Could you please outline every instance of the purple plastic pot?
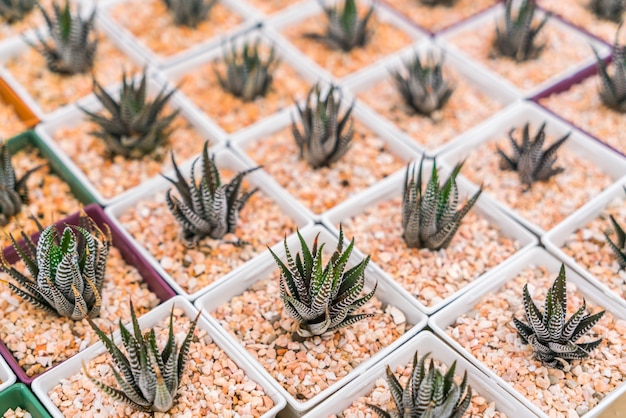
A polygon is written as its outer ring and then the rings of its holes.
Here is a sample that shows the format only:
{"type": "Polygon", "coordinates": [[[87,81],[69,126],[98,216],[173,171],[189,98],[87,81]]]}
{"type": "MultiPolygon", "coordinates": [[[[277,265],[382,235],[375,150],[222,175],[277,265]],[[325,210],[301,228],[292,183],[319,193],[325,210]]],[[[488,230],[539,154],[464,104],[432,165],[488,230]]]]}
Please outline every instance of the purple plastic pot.
{"type": "MultiPolygon", "coordinates": [[[[142,258],[130,242],[124,236],[115,225],[108,217],[100,206],[96,204],[90,204],[83,209],[95,221],[98,226],[105,224],[109,225],[112,237],[112,245],[118,249],[126,263],[136,268],[151,291],[156,294],[160,301],[163,302],[175,296],[176,294],[149,264],[146,260],[142,258]]],[[[37,377],[62,363],[56,365],[39,374],[32,376],[28,376],[19,364],[11,351],[6,346],[0,339],[0,353],[5,359],[20,381],[28,385],[37,377]]],[[[78,223],[79,213],[74,213],[66,218],[55,223],[57,229],[60,230],[67,224],[74,225],[78,223]]],[[[18,255],[13,247],[9,246],[3,250],[4,256],[8,263],[12,264],[18,261],[18,255]]],[[[39,238],[40,233],[35,233],[31,237],[36,243],[39,238]]]]}

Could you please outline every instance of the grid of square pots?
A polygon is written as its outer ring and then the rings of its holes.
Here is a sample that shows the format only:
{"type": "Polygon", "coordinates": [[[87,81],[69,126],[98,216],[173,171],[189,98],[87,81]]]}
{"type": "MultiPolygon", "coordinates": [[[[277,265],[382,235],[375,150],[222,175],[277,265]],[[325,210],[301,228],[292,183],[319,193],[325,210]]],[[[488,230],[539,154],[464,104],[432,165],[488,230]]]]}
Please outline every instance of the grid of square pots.
{"type": "MultiPolygon", "coordinates": [[[[140,68],[147,67],[148,89],[152,96],[163,89],[178,88],[170,103],[203,140],[207,140],[220,168],[238,172],[258,165],[246,150],[278,131],[288,129],[305,95],[296,95],[285,105],[245,126],[228,130],[203,110],[179,86],[181,79],[198,67],[219,62],[226,42],[236,37],[259,38],[263,45],[274,48],[281,61],[310,87],[318,81],[340,87],[344,104],[356,103],[352,115],[405,164],[418,161],[425,154],[428,173],[435,157],[442,176],[481,144],[506,139],[508,129],[530,122],[534,128],[546,120],[548,136],[559,137],[572,132],[564,147],[601,168],[611,183],[568,212],[559,223],[546,228],[502,202],[499,195],[484,192],[473,210],[506,236],[516,240],[516,251],[502,263],[477,275],[467,284],[433,304],[425,304],[401,286],[387,270],[384,262],[370,262],[366,275],[367,287],[377,282],[382,300],[394,302],[413,324],[411,330],[325,390],[308,400],[295,399],[213,315],[214,310],[277,268],[268,251],[261,251],[199,289],[189,291],[129,230],[120,218],[140,202],[160,199],[172,185],[161,176],[174,177],[171,164],[136,185],[111,196],[104,196],[80,167],[55,141],[56,131],[81,124],[87,118],[80,108],[98,112],[103,107],[91,93],[47,112],[6,67],[6,63],[23,55],[30,48],[19,35],[0,40],[0,101],[20,100],[20,119],[35,129],[11,140],[13,150],[26,145],[35,146],[82,204],[96,203],[87,211],[112,227],[116,243],[137,267],[161,286],[162,304],[139,319],[143,327],[151,326],[166,315],[172,304],[182,307],[189,318],[202,309],[200,325],[246,374],[262,387],[275,404],[265,416],[322,416],[338,413],[369,392],[387,364],[398,366],[409,362],[414,352],[433,352],[437,360],[449,366],[456,359],[460,371],[468,370],[471,386],[499,411],[514,417],[548,416],[472,356],[446,333],[445,328],[484,293],[495,289],[527,262],[544,262],[552,269],[562,261],[572,270],[568,275],[592,302],[603,301],[614,316],[626,319],[626,279],[619,275],[608,284],[564,250],[570,239],[617,200],[626,198],[626,166],[624,129],[617,133],[617,143],[604,132],[596,132],[586,121],[563,114],[548,101],[598,77],[592,46],[607,63],[611,61],[611,39],[605,38],[606,24],[599,32],[568,20],[568,13],[558,13],[550,18],[559,32],[588,53],[576,63],[531,86],[520,87],[473,58],[454,43],[456,36],[493,26],[504,10],[503,2],[496,0],[432,29],[410,19],[396,0],[378,0],[374,16],[402,32],[410,42],[347,74],[338,75],[304,54],[285,33],[322,12],[318,0],[261,3],[257,0],[218,0],[228,11],[238,17],[238,23],[195,44],[168,55],[155,52],[115,18],[114,9],[139,0],[78,0],[85,15],[97,4],[99,11],[95,21],[100,33],[123,53],[127,62],[138,70],[133,77],[138,81],[140,68]],[[499,108],[431,146],[420,142],[414,133],[406,132],[362,98],[370,87],[391,78],[391,73],[418,54],[423,57],[429,50],[442,57],[458,78],[497,103],[499,108]],[[427,322],[433,332],[425,330],[427,322]]],[[[401,194],[405,169],[399,169],[320,212],[312,210],[277,181],[265,167],[245,177],[251,187],[258,187],[295,225],[285,239],[294,248],[299,247],[295,227],[310,241],[317,233],[332,247],[339,236],[339,224],[401,194]]],[[[28,387],[13,383],[16,379],[29,385],[45,406],[33,406],[34,416],[63,416],[47,394],[60,381],[80,372],[80,365],[104,352],[99,342],[34,379],[26,375],[0,340],[0,378],[0,395],[29,404],[34,398],[28,387]]],[[[626,387],[622,383],[584,417],[596,417],[624,392],[626,387]]],[[[461,172],[458,183],[463,200],[478,190],[480,181],[470,182],[461,172]]],[[[198,154],[177,163],[187,177],[198,154]]],[[[280,256],[284,256],[283,242],[278,238],[266,244],[280,256]]],[[[352,262],[367,256],[356,241],[352,262]]],[[[122,83],[110,82],[104,88],[116,95],[122,83]]],[[[550,9],[548,2],[538,1],[541,14],[550,9]]],[[[30,29],[24,36],[33,40],[36,32],[30,29]]],[[[359,7],[366,7],[370,0],[358,0],[359,7]]],[[[344,230],[347,243],[352,236],[350,230],[344,230]]]]}

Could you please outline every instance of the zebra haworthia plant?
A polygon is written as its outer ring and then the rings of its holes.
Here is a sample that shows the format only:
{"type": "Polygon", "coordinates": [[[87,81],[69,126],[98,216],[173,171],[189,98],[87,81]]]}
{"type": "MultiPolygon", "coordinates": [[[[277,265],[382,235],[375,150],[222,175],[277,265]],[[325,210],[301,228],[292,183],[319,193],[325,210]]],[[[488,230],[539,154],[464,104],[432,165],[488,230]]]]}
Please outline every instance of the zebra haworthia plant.
{"type": "Polygon", "coordinates": [[[426,361],[430,354],[429,353],[418,359],[417,351],[413,359],[412,370],[404,389],[388,365],[386,371],[388,384],[396,410],[389,412],[375,405],[367,404],[371,409],[382,418],[461,418],[469,406],[472,398],[472,389],[467,383],[467,372],[465,372],[460,385],[454,382],[456,367],[456,361],[454,361],[449,369],[444,375],[431,358],[430,364],[426,365],[426,361]]]}
{"type": "Polygon", "coordinates": [[[577,344],[576,342],[594,326],[604,315],[604,310],[592,315],[586,314],[586,304],[583,300],[583,304],[566,322],[567,302],[565,266],[562,264],[558,276],[547,293],[543,311],[542,313],[532,300],[528,288],[528,284],[524,285],[523,294],[524,307],[527,324],[514,317],[513,321],[519,335],[524,342],[532,347],[536,358],[549,367],[562,369],[571,361],[588,357],[591,351],[600,345],[602,338],[591,342],[577,344]]]}
{"type": "Polygon", "coordinates": [[[0,19],[9,24],[12,24],[22,20],[35,6],[37,0],[0,0],[0,19]]]}
{"type": "Polygon", "coordinates": [[[322,41],[332,48],[348,52],[357,47],[361,47],[365,46],[370,35],[367,25],[374,12],[374,4],[372,3],[364,16],[360,19],[357,8],[356,0],[340,0],[336,3],[343,3],[341,8],[337,5],[325,5],[323,0],[318,0],[323,9],[328,21],[325,34],[309,33],[305,34],[306,37],[322,41]]]}
{"type": "Polygon", "coordinates": [[[209,12],[218,0],[162,0],[171,14],[176,24],[192,28],[196,28],[201,23],[208,19],[209,12]]]}
{"type": "Polygon", "coordinates": [[[439,185],[439,176],[435,160],[433,163],[430,178],[424,189],[423,184],[422,172],[424,157],[422,157],[417,170],[415,164],[409,164],[406,171],[403,190],[402,213],[403,238],[409,248],[427,248],[431,250],[438,250],[447,247],[456,233],[463,219],[476,202],[482,191],[482,187],[471,197],[461,209],[457,210],[458,202],[458,191],[456,179],[464,163],[459,163],[453,168],[452,172],[443,185],[439,185]]]}
{"type": "Polygon", "coordinates": [[[131,301],[132,333],[125,327],[120,318],[119,325],[122,342],[127,355],[123,353],[113,341],[113,336],[109,337],[90,318],[88,321],[110,354],[115,366],[113,372],[120,389],[105,384],[90,375],[87,369],[83,364],[83,370],[86,376],[102,391],[116,400],[124,402],[139,410],[146,412],[165,412],[172,408],[178,387],[184,373],[190,346],[200,313],[195,318],[191,323],[187,334],[179,350],[173,330],[174,314],[174,305],[170,314],[168,339],[160,353],[158,349],[156,334],[153,328],[143,334],[142,333],[131,301]]]}
{"type": "Polygon", "coordinates": [[[617,23],[621,22],[623,15],[626,10],[626,2],[623,0],[591,0],[589,4],[589,8],[597,17],[617,23]]]}
{"type": "Polygon", "coordinates": [[[613,241],[608,233],[604,233],[608,244],[615,256],[619,265],[620,269],[626,269],[626,233],[624,230],[614,217],[613,215],[610,215],[610,219],[612,224],[613,229],[616,235],[616,241],[613,241]]]}
{"type": "Polygon", "coordinates": [[[351,116],[354,101],[341,117],[340,110],[342,99],[340,88],[331,85],[325,97],[322,96],[322,89],[318,83],[310,90],[303,108],[296,104],[302,127],[302,133],[293,118],[292,121],[292,132],[300,152],[300,156],[313,168],[328,166],[342,158],[348,152],[354,133],[354,122],[351,116]]]}
{"type": "Polygon", "coordinates": [[[533,23],[536,7],[534,0],[522,0],[516,11],[516,18],[513,17],[513,0],[506,0],[503,27],[496,23],[496,34],[494,42],[494,47],[497,54],[502,56],[511,58],[518,62],[521,62],[537,58],[542,51],[545,45],[536,45],[537,36],[550,17],[548,13],[537,25],[533,23]]]}
{"type": "Polygon", "coordinates": [[[106,263],[111,243],[110,229],[105,223],[103,232],[86,213],[80,212],[78,225],[66,225],[60,237],[54,224],[42,230],[37,245],[22,231],[23,244],[18,243],[14,237],[10,236],[13,247],[25,265],[32,278],[25,275],[12,266],[3,257],[0,269],[11,277],[15,282],[8,282],[10,289],[23,299],[37,307],[58,315],[76,320],[99,316],[102,300],[101,291],[105,275],[106,263]]]}
{"type": "Polygon", "coordinates": [[[54,16],[50,16],[38,2],[38,6],[44,17],[49,34],[49,39],[45,39],[39,31],[35,31],[38,42],[34,44],[29,38],[24,38],[27,43],[38,51],[45,59],[49,70],[53,72],[68,75],[88,72],[92,69],[98,42],[94,30],[94,20],[96,13],[96,9],[84,20],[80,13],[80,7],[75,14],[70,11],[69,0],[66,0],[63,8],[54,1],[53,6],[54,16]]]}
{"type": "Polygon", "coordinates": [[[228,233],[234,233],[237,225],[238,214],[252,195],[258,190],[257,188],[241,194],[243,178],[248,174],[260,168],[256,167],[239,173],[228,183],[222,183],[214,155],[209,158],[208,149],[208,141],[204,146],[202,156],[197,158],[192,164],[189,184],[181,173],[172,155],[172,162],[176,176],[175,180],[164,176],[178,191],[179,197],[172,195],[171,189],[167,191],[166,198],[167,206],[181,227],[183,239],[186,245],[193,246],[206,237],[214,239],[221,239],[228,233]],[[195,166],[200,159],[202,160],[201,175],[200,182],[196,182],[195,171],[195,166]]]}
{"type": "Polygon", "coordinates": [[[35,172],[45,165],[40,165],[29,169],[18,181],[12,162],[12,157],[7,144],[0,140],[0,226],[7,225],[11,217],[16,215],[22,210],[22,205],[28,203],[28,191],[26,183],[29,177],[35,172]]]}
{"type": "Polygon", "coordinates": [[[332,332],[374,315],[371,314],[353,314],[373,297],[376,291],[376,286],[366,295],[359,297],[365,285],[365,270],[370,259],[369,255],[353,267],[345,270],[354,246],[354,238],[344,251],[343,244],[343,231],[340,226],[339,242],[328,263],[323,267],[323,254],[324,244],[318,246],[318,234],[315,238],[311,249],[298,230],[297,234],[301,245],[302,256],[299,251],[294,259],[285,240],[284,245],[286,256],[286,264],[270,249],[271,253],[280,269],[280,293],[286,313],[298,323],[297,334],[305,338],[332,332]]]}
{"type": "Polygon", "coordinates": [[[140,158],[152,152],[167,141],[170,134],[170,125],[180,111],[176,110],[166,115],[162,115],[164,109],[176,89],[168,91],[165,85],[153,100],[147,100],[147,89],[146,70],[138,84],[131,77],[127,78],[125,73],[122,74],[122,85],[117,102],[94,78],[93,83],[94,94],[107,112],[97,113],[79,107],[95,125],[96,123],[98,130],[90,132],[104,141],[110,153],[128,158],[140,158]]]}
{"type": "Polygon", "coordinates": [[[517,172],[521,182],[528,191],[534,182],[547,180],[551,177],[564,171],[563,167],[552,167],[557,160],[556,152],[570,136],[571,132],[565,135],[556,141],[546,149],[542,150],[546,136],[545,132],[546,122],[543,122],[532,141],[530,138],[530,124],[526,123],[523,129],[521,143],[514,138],[513,134],[516,128],[512,128],[508,134],[512,149],[513,154],[509,156],[503,150],[498,147],[497,151],[501,158],[500,163],[500,168],[504,170],[511,170],[517,172]]]}
{"type": "Polygon", "coordinates": [[[626,46],[619,45],[619,34],[620,26],[617,32],[613,49],[613,56],[612,61],[613,75],[609,74],[606,62],[599,56],[597,51],[593,48],[594,53],[596,57],[598,72],[600,80],[599,95],[602,102],[609,108],[622,113],[626,113],[626,46]]]}
{"type": "Polygon", "coordinates": [[[436,6],[451,7],[458,1],[456,0],[420,0],[420,3],[425,5],[428,6],[434,7],[436,6]]]}

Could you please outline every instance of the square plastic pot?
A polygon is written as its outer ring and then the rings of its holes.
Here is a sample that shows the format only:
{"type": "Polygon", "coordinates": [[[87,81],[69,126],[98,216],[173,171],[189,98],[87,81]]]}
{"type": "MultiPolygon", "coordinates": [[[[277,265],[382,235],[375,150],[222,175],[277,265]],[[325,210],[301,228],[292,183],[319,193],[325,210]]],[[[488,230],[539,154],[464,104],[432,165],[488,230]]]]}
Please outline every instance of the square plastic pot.
{"type": "Polygon", "coordinates": [[[17,383],[0,392],[0,414],[5,414],[8,409],[12,409],[14,410],[18,407],[30,413],[33,418],[50,418],[51,416],[39,401],[35,395],[31,392],[27,386],[22,383],[17,383]]]}
{"type": "Polygon", "coordinates": [[[35,113],[4,79],[1,75],[0,77],[0,101],[4,102],[5,104],[13,107],[20,120],[22,121],[27,129],[35,127],[39,122],[39,120],[35,113]]]}

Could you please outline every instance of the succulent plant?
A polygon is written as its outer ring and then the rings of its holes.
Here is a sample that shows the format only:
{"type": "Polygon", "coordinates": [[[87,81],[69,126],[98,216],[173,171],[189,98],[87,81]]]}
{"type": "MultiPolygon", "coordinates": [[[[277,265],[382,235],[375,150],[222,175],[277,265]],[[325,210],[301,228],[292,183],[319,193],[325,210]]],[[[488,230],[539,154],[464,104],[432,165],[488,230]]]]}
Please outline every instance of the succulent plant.
{"type": "Polygon", "coordinates": [[[23,204],[28,203],[28,191],[26,183],[29,177],[35,172],[45,165],[40,165],[30,169],[18,180],[13,166],[10,153],[7,145],[0,140],[0,226],[7,225],[10,218],[18,214],[21,210],[23,204]]]}
{"type": "Polygon", "coordinates": [[[621,226],[611,214],[610,216],[611,222],[616,235],[617,241],[615,242],[611,239],[608,233],[604,233],[610,248],[614,253],[621,270],[622,269],[626,269],[626,233],[621,226]]]}
{"type": "Polygon", "coordinates": [[[20,245],[12,235],[10,237],[13,247],[25,265],[32,278],[23,274],[2,258],[0,265],[0,270],[8,274],[17,283],[7,282],[10,289],[23,299],[37,307],[52,313],[75,320],[98,316],[101,308],[101,291],[105,275],[106,262],[111,242],[110,230],[106,224],[103,232],[86,213],[80,212],[78,225],[66,225],[60,237],[56,227],[52,225],[44,229],[39,226],[41,233],[37,245],[25,233],[21,233],[24,243],[20,245]]]}
{"type": "Polygon", "coordinates": [[[274,47],[272,47],[266,59],[263,59],[259,51],[259,38],[253,44],[246,40],[239,51],[237,48],[237,43],[235,40],[231,41],[230,49],[225,46],[223,54],[223,61],[226,66],[226,71],[224,75],[220,74],[214,66],[214,70],[219,83],[223,89],[240,98],[246,101],[251,101],[260,96],[264,96],[269,88],[273,80],[272,73],[278,65],[280,61],[276,58],[274,47]]]}
{"type": "Polygon", "coordinates": [[[122,86],[118,102],[93,78],[94,94],[104,107],[107,113],[96,113],[80,107],[92,122],[97,124],[98,130],[90,132],[105,142],[110,153],[128,158],[140,158],[152,152],[167,141],[170,133],[169,126],[178,114],[178,110],[172,112],[167,115],[162,115],[165,106],[174,93],[175,89],[168,91],[165,85],[155,99],[151,101],[147,100],[146,71],[137,86],[134,79],[126,77],[124,72],[122,76],[122,86]]]}
{"type": "Polygon", "coordinates": [[[357,47],[362,47],[366,45],[370,34],[367,25],[374,11],[374,7],[373,3],[363,17],[359,18],[356,4],[356,0],[343,0],[343,6],[333,5],[328,6],[324,4],[324,0],[318,0],[324,10],[328,21],[325,34],[311,33],[304,34],[307,37],[322,41],[334,49],[340,49],[347,52],[357,47]]]}
{"type": "Polygon", "coordinates": [[[54,17],[50,16],[41,5],[37,3],[44,17],[49,34],[49,39],[45,39],[37,29],[36,34],[38,42],[35,43],[27,38],[24,38],[27,43],[41,54],[45,59],[49,70],[53,72],[68,75],[84,73],[92,69],[98,42],[94,31],[94,20],[96,13],[95,7],[88,19],[83,19],[80,13],[80,8],[74,15],[70,9],[69,0],[66,0],[63,8],[53,1],[54,17]]]}
{"type": "Polygon", "coordinates": [[[434,7],[436,6],[451,7],[455,4],[457,0],[420,0],[420,4],[421,3],[427,6],[434,7]]]}
{"type": "Polygon", "coordinates": [[[436,161],[433,161],[431,176],[425,188],[423,188],[422,172],[424,157],[422,157],[417,172],[414,164],[409,164],[406,171],[403,191],[402,210],[402,225],[404,230],[403,237],[409,248],[427,248],[433,250],[439,250],[448,246],[460,226],[462,220],[476,202],[482,191],[482,187],[471,197],[461,209],[457,210],[458,200],[458,189],[456,183],[456,178],[462,168],[463,162],[457,164],[444,184],[440,186],[436,161]]]}
{"type": "Polygon", "coordinates": [[[433,112],[442,108],[447,102],[451,96],[454,90],[454,86],[449,80],[444,77],[443,70],[443,56],[438,62],[431,51],[429,53],[424,66],[416,52],[414,60],[404,63],[404,69],[407,74],[406,78],[400,71],[393,72],[392,75],[396,83],[397,88],[408,106],[409,106],[418,113],[429,117],[433,112]]]}
{"type": "Polygon", "coordinates": [[[539,129],[532,141],[530,140],[529,123],[526,123],[523,130],[521,143],[514,138],[513,134],[516,128],[512,128],[509,132],[509,138],[512,146],[513,156],[508,156],[498,147],[497,151],[501,158],[500,167],[504,170],[512,170],[518,172],[521,183],[528,189],[532,186],[533,182],[538,181],[544,181],[557,174],[565,170],[561,167],[552,167],[557,158],[556,153],[559,147],[568,139],[571,132],[559,139],[546,149],[542,150],[543,145],[545,141],[545,129],[546,123],[544,122],[539,129]]]}
{"type": "Polygon", "coordinates": [[[368,404],[371,409],[382,418],[461,418],[470,404],[472,393],[471,387],[467,385],[467,372],[464,373],[461,384],[457,385],[454,381],[456,366],[455,360],[445,375],[435,365],[432,358],[429,365],[425,364],[430,352],[418,359],[417,351],[414,356],[411,374],[404,389],[388,365],[386,369],[388,384],[396,409],[390,413],[377,406],[368,404]]]}
{"type": "Polygon", "coordinates": [[[373,297],[376,291],[377,285],[367,294],[359,298],[365,283],[364,272],[371,257],[368,256],[352,268],[345,270],[354,245],[354,238],[344,251],[343,246],[343,231],[340,226],[339,241],[329,263],[322,267],[324,244],[318,246],[318,234],[315,238],[311,250],[298,230],[297,234],[301,244],[302,257],[298,251],[294,261],[285,238],[286,265],[270,248],[270,251],[281,271],[280,284],[280,293],[286,313],[298,323],[297,334],[301,337],[308,337],[330,333],[374,315],[371,314],[352,314],[373,297]]]}
{"type": "Polygon", "coordinates": [[[593,48],[596,58],[598,71],[601,83],[599,91],[599,95],[604,105],[611,109],[622,113],[626,113],[626,46],[620,46],[618,36],[621,25],[617,32],[613,50],[613,73],[611,76],[607,69],[607,64],[600,57],[597,51],[593,48]]]}
{"type": "Polygon", "coordinates": [[[494,47],[497,53],[502,56],[511,58],[518,62],[526,61],[537,58],[543,49],[545,45],[537,45],[535,41],[538,34],[551,16],[547,13],[540,23],[533,25],[534,14],[536,10],[536,6],[533,0],[522,0],[517,11],[515,19],[513,16],[513,0],[506,0],[505,7],[504,26],[496,25],[496,35],[494,43],[494,47]]]}
{"type": "Polygon", "coordinates": [[[167,8],[170,12],[176,24],[193,28],[196,28],[201,23],[207,19],[210,11],[217,1],[218,0],[163,0],[167,8]]]}
{"type": "Polygon", "coordinates": [[[566,322],[567,302],[565,266],[562,264],[558,276],[547,293],[543,313],[537,307],[531,297],[528,288],[528,284],[524,285],[523,294],[525,313],[527,324],[514,317],[513,321],[519,335],[526,344],[530,344],[536,358],[549,367],[562,369],[572,360],[587,358],[592,350],[600,345],[602,338],[591,342],[577,344],[576,341],[589,331],[604,315],[604,310],[593,315],[586,314],[586,304],[583,300],[583,304],[566,322]]]}
{"type": "Polygon", "coordinates": [[[0,18],[10,25],[21,20],[35,7],[36,1],[34,0],[0,0],[0,18]]]}
{"type": "Polygon", "coordinates": [[[155,331],[152,329],[142,334],[132,302],[130,303],[133,334],[124,325],[120,319],[119,324],[121,336],[127,356],[113,343],[113,336],[109,337],[90,318],[88,321],[112,357],[114,365],[113,372],[120,389],[105,384],[91,376],[83,364],[83,370],[86,376],[100,389],[115,400],[124,402],[139,410],[146,412],[165,412],[172,408],[177,389],[184,373],[190,346],[200,313],[195,318],[191,323],[187,334],[179,350],[173,329],[174,305],[170,314],[168,339],[160,353],[158,349],[155,331]]]}
{"type": "Polygon", "coordinates": [[[626,5],[623,0],[591,0],[589,4],[590,10],[599,18],[611,21],[618,23],[621,22],[623,14],[626,9],[626,5]]]}
{"type": "Polygon", "coordinates": [[[300,156],[313,168],[328,166],[342,158],[349,149],[354,133],[354,124],[351,114],[355,102],[353,102],[341,118],[339,115],[342,97],[338,87],[330,86],[329,91],[323,98],[320,85],[316,84],[309,92],[303,108],[296,104],[302,125],[302,134],[292,117],[292,133],[300,151],[300,156]],[[335,99],[335,91],[339,93],[335,99]]]}
{"type": "Polygon", "coordinates": [[[172,153],[172,161],[176,176],[176,180],[163,176],[177,188],[180,198],[174,197],[169,189],[166,195],[167,206],[181,227],[183,239],[186,245],[193,246],[206,236],[215,239],[222,239],[226,234],[235,232],[239,212],[248,200],[258,189],[254,189],[240,195],[243,178],[248,174],[260,168],[256,167],[239,173],[227,184],[222,184],[218,169],[215,163],[215,156],[208,157],[208,142],[206,142],[202,154],[202,176],[198,184],[195,179],[195,167],[200,157],[195,160],[192,165],[190,182],[188,183],[178,168],[172,153]]]}

